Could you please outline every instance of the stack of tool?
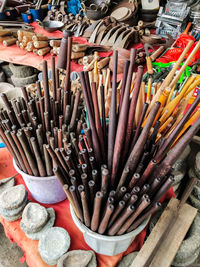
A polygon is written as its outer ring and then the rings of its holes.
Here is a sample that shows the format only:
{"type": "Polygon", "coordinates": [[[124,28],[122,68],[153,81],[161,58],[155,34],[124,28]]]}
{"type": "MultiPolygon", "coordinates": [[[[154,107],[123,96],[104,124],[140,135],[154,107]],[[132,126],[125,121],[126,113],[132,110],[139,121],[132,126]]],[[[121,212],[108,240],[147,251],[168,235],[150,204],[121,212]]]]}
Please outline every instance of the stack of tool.
{"type": "Polygon", "coordinates": [[[59,40],[50,40],[50,43],[49,43],[51,47],[51,52],[50,50],[51,55],[58,55],[59,53],[60,45],[61,41],[59,40]]]}
{"type": "MultiPolygon", "coordinates": [[[[117,77],[118,53],[114,50],[114,60],[111,98],[109,116],[109,123],[106,123],[104,85],[97,89],[96,76],[87,72],[81,72],[80,76],[88,118],[88,125],[83,124],[85,137],[80,136],[78,149],[71,138],[67,139],[68,146],[65,152],[72,150],[81,165],[76,163],[75,159],[69,164],[62,165],[63,161],[56,157],[55,152],[49,145],[47,149],[57,165],[53,170],[63,185],[70,201],[77,216],[88,228],[101,234],[120,235],[132,231],[146,218],[161,205],[157,202],[169,188],[174,180],[171,174],[172,167],[178,157],[190,141],[192,137],[200,128],[200,109],[195,109],[200,101],[200,94],[185,113],[185,108],[196,86],[200,82],[199,78],[191,76],[188,81],[172,101],[168,101],[175,85],[185,69],[200,47],[199,41],[178,72],[178,68],[193,44],[192,40],[186,47],[178,60],[160,86],[152,99],[150,95],[150,89],[148,89],[146,101],[145,100],[144,84],[142,83],[143,67],[139,66],[133,87],[132,81],[136,50],[132,49],[130,59],[125,62],[121,88],[119,96],[117,90],[117,77]],[[98,101],[98,92],[100,92],[100,101],[98,101]]],[[[152,64],[147,54],[148,75],[150,80],[152,73],[152,64]]]]}
{"type": "MultiPolygon", "coordinates": [[[[52,170],[53,162],[48,154],[46,144],[49,144],[52,149],[57,149],[56,155],[60,158],[61,154],[60,149],[64,149],[63,147],[67,145],[66,139],[73,135],[73,139],[79,138],[79,134],[81,133],[82,125],[85,121],[85,114],[83,107],[81,95],[81,91],[79,89],[73,94],[71,90],[70,75],[70,63],[72,40],[69,36],[68,43],[69,49],[66,62],[67,66],[64,89],[60,89],[59,70],[55,66],[55,57],[51,58],[52,81],[53,91],[51,96],[49,91],[48,74],[47,62],[43,60],[43,83],[44,91],[41,90],[40,82],[37,82],[37,96],[31,96],[25,88],[22,88],[23,97],[9,101],[7,97],[4,93],[1,96],[7,109],[1,109],[0,116],[1,122],[0,131],[0,135],[13,157],[18,167],[24,172],[30,175],[39,176],[50,176],[53,174],[52,170]]],[[[67,157],[68,162],[71,162],[72,153],[68,153],[67,157]]]]}
{"type": "Polygon", "coordinates": [[[40,56],[43,56],[49,52],[50,50],[48,39],[48,37],[41,35],[36,35],[35,33],[26,31],[18,30],[17,34],[18,38],[17,43],[16,43],[20,48],[25,50],[29,52],[34,52],[32,53],[36,54],[40,56]]]}
{"type": "Polygon", "coordinates": [[[15,44],[17,39],[14,37],[12,31],[8,29],[0,29],[0,42],[2,42],[4,46],[9,46],[15,44]]]}

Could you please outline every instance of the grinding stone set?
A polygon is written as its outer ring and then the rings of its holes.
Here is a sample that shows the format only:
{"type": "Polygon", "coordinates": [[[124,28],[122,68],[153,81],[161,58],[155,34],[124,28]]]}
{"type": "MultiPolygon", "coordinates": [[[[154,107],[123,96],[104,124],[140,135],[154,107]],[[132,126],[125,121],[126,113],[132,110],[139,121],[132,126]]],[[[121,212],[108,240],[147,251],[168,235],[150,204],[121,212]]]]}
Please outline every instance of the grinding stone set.
{"type": "Polygon", "coordinates": [[[46,208],[36,203],[28,203],[28,194],[24,185],[20,185],[14,186],[15,182],[15,177],[12,177],[1,180],[0,189],[0,213],[3,218],[8,221],[15,221],[21,218],[20,227],[27,237],[33,240],[39,240],[39,246],[38,248],[41,256],[44,262],[50,265],[57,265],[57,261],[59,267],[97,267],[96,257],[93,251],[74,250],[67,253],[70,245],[70,237],[66,230],[60,227],[53,227],[55,220],[55,212],[53,208],[46,208]],[[80,263],[80,256],[81,258],[81,266],[80,263]]]}
{"type": "Polygon", "coordinates": [[[38,248],[43,261],[50,265],[56,265],[58,260],[62,255],[68,251],[70,244],[70,237],[66,230],[60,227],[51,227],[42,235],[39,241],[39,246],[38,248]]]}
{"type": "Polygon", "coordinates": [[[25,208],[22,214],[22,219],[20,223],[21,228],[25,233],[27,237],[33,240],[39,240],[44,233],[50,228],[53,227],[55,220],[55,212],[53,208],[46,208],[36,203],[29,203],[25,208]]]}
{"type": "Polygon", "coordinates": [[[89,250],[90,251],[78,250],[74,250],[69,252],[68,252],[61,257],[58,261],[57,263],[57,267],[95,267],[97,266],[96,257],[94,252],[89,250]]]}
{"type": "MultiPolygon", "coordinates": [[[[90,244],[84,234],[96,235],[92,241],[98,247],[100,240],[110,253],[110,240],[120,247],[126,237],[134,232],[134,236],[126,250],[134,239],[144,228],[153,213],[149,228],[150,233],[162,214],[160,199],[172,185],[176,198],[181,192],[181,187],[188,170],[188,159],[191,152],[189,142],[199,129],[199,114],[196,108],[200,100],[200,94],[195,100],[188,110],[184,113],[193,85],[199,85],[200,78],[193,74],[178,85],[180,77],[200,48],[200,41],[194,49],[194,40],[186,43],[179,58],[164,78],[156,80],[152,63],[169,47],[174,48],[161,38],[169,33],[175,38],[185,29],[190,15],[194,22],[200,18],[199,10],[195,8],[196,1],[167,1],[165,8],[150,10],[142,10],[143,21],[136,0],[124,0],[118,3],[110,0],[82,0],[82,10],[85,14],[66,14],[64,1],[49,1],[52,5],[44,21],[49,23],[62,22],[63,40],[51,40],[47,37],[24,31],[18,31],[18,37],[26,37],[27,44],[36,40],[40,49],[46,49],[44,55],[50,52],[59,55],[57,69],[55,65],[55,57],[51,57],[53,95],[49,95],[48,70],[48,61],[43,61],[43,80],[44,90],[41,90],[40,82],[37,83],[37,95],[33,97],[27,89],[22,88],[24,98],[11,102],[3,95],[7,110],[1,109],[1,135],[5,136],[4,143],[10,148],[13,158],[25,163],[25,171],[22,164],[15,164],[25,173],[42,179],[46,176],[57,178],[70,203],[72,218],[77,227],[84,227],[83,236],[87,244],[92,250],[70,250],[71,238],[64,228],[54,226],[56,217],[54,208],[46,208],[39,204],[28,201],[28,193],[23,185],[15,185],[15,178],[11,177],[0,181],[0,214],[6,221],[15,221],[21,218],[20,227],[28,239],[38,240],[38,250],[43,261],[50,266],[65,267],[97,267],[95,252],[102,254],[90,244]],[[95,46],[95,54],[88,56],[84,71],[79,73],[81,83],[72,91],[73,83],[70,78],[71,70],[71,60],[81,65],[80,61],[92,47],[87,44],[72,43],[71,32],[75,37],[82,36],[95,46]],[[103,45],[106,51],[110,49],[115,50],[112,57],[99,61],[98,51],[102,50],[103,45]],[[140,43],[146,44],[144,53],[143,48],[126,50],[131,44],[140,43]],[[144,67],[139,66],[136,74],[134,69],[135,64],[146,63],[147,71],[145,81],[143,75],[144,67]],[[152,35],[149,30],[152,25],[157,27],[156,35],[152,35]],[[161,46],[152,53],[150,44],[161,46]],[[59,74],[63,71],[65,78],[61,85],[59,74]],[[124,73],[118,85],[117,74],[124,73]],[[101,69],[98,64],[106,60],[106,64],[101,69]],[[27,116],[20,121],[24,110],[27,116]],[[56,52],[50,49],[49,45],[56,48],[56,52]],[[197,115],[198,120],[190,121],[197,115]],[[37,134],[30,139],[32,133],[37,134]],[[14,113],[14,120],[10,119],[14,113]],[[15,116],[18,121],[16,127],[15,116]],[[34,160],[30,158],[34,153],[34,160]],[[27,135],[22,134],[22,129],[27,135]],[[109,63],[109,69],[105,68],[109,63]],[[29,137],[29,127],[31,132],[29,137]]],[[[179,267],[194,264],[200,253],[200,214],[198,213],[175,257],[172,266],[179,267]]],[[[188,171],[191,182],[196,176],[199,180],[190,192],[189,202],[200,211],[200,151],[195,158],[194,166],[188,171]]],[[[116,267],[129,267],[140,252],[135,251],[123,257],[116,267]]],[[[2,37],[6,38],[12,34],[3,32],[2,37]]],[[[43,0],[38,0],[36,6],[40,8],[43,0]]],[[[168,205],[164,201],[162,209],[168,205]]],[[[51,193],[53,197],[60,195],[51,193]]],[[[11,69],[16,67],[11,64],[11,69]]]]}
{"type": "Polygon", "coordinates": [[[26,190],[24,185],[16,185],[18,186],[13,186],[9,187],[3,191],[0,195],[0,213],[3,218],[8,221],[15,221],[21,218],[23,210],[25,207],[28,201],[28,193],[26,190]]]}

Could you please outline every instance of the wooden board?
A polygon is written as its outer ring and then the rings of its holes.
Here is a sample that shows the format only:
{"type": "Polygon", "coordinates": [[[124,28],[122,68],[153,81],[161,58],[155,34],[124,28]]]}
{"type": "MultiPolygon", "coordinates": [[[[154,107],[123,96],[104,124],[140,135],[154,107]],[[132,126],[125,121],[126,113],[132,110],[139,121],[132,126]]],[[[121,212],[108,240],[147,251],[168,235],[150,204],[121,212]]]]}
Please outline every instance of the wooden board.
{"type": "MultiPolygon", "coordinates": [[[[160,246],[150,265],[147,267],[170,267],[173,260],[182,242],[194,219],[198,210],[187,204],[184,204],[180,210],[179,209],[179,214],[176,221],[164,242],[160,246]]],[[[153,229],[150,235],[142,248],[133,262],[130,267],[141,267],[145,266],[146,259],[147,259],[155,247],[160,237],[167,228],[169,223],[173,217],[177,207],[180,201],[174,198],[171,199],[156,225],[153,229]]]]}

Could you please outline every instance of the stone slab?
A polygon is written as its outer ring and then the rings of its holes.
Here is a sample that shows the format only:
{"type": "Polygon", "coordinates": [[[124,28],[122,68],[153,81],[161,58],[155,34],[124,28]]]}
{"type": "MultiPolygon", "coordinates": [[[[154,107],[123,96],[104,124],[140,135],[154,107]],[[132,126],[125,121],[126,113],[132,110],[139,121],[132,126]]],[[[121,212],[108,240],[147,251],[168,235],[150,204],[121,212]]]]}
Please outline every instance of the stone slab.
{"type": "MultiPolygon", "coordinates": [[[[30,234],[25,232],[26,235],[29,239],[34,240],[39,240],[41,237],[45,232],[46,231],[50,228],[53,227],[55,220],[55,212],[53,208],[48,208],[47,210],[48,214],[48,218],[49,218],[45,226],[38,232],[30,234]]],[[[20,226],[23,231],[24,231],[21,226],[21,222],[20,225],[20,226]]]]}
{"type": "Polygon", "coordinates": [[[44,262],[50,265],[56,265],[59,258],[68,251],[70,244],[70,237],[68,233],[64,228],[58,227],[51,227],[43,234],[39,240],[39,244],[38,249],[42,258],[44,262]]]}
{"type": "Polygon", "coordinates": [[[139,252],[133,252],[123,257],[121,261],[118,263],[117,267],[130,267],[131,264],[136,257],[138,253],[139,252]]]}
{"type": "Polygon", "coordinates": [[[44,207],[37,203],[29,203],[25,208],[22,215],[22,219],[21,224],[23,225],[23,229],[24,229],[26,233],[34,233],[40,231],[44,226],[47,222],[48,218],[48,213],[45,207],[44,207]]]}
{"type": "Polygon", "coordinates": [[[0,195],[0,208],[8,210],[12,210],[17,208],[21,206],[25,200],[26,198],[27,192],[24,185],[21,184],[16,186],[8,188],[0,195]]]}
{"type": "Polygon", "coordinates": [[[28,202],[28,192],[26,198],[21,206],[17,208],[12,210],[0,209],[0,214],[6,216],[10,217],[11,216],[16,216],[22,212],[23,212],[24,209],[28,202]]]}
{"type": "Polygon", "coordinates": [[[15,178],[6,178],[2,180],[0,180],[0,196],[2,192],[3,194],[3,190],[4,191],[8,188],[13,187],[15,184],[15,178]]]}
{"type": "Polygon", "coordinates": [[[95,253],[92,251],[78,250],[75,250],[68,252],[65,254],[58,260],[57,267],[95,267],[97,266],[95,253]],[[94,257],[94,261],[93,259],[94,257]],[[80,260],[81,258],[81,262],[80,260]]]}

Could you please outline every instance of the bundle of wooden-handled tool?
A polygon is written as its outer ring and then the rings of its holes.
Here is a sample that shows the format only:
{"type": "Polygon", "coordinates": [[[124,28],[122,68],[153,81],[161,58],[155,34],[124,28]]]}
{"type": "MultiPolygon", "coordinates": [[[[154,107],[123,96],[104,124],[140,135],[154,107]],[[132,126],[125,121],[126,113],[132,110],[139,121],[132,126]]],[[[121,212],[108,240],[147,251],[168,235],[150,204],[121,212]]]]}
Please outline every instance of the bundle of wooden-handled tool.
{"type": "Polygon", "coordinates": [[[29,52],[32,52],[37,55],[42,56],[46,55],[50,50],[49,44],[49,40],[47,36],[39,35],[35,34],[34,32],[30,32],[26,31],[18,30],[17,35],[18,38],[16,43],[18,47],[25,50],[29,52]]]}
{"type": "MultiPolygon", "coordinates": [[[[74,95],[70,89],[70,58],[71,52],[70,47],[71,41],[71,37],[69,37],[69,46],[67,58],[67,67],[65,85],[64,89],[60,89],[59,73],[57,68],[55,68],[55,58],[51,57],[51,63],[53,90],[53,96],[51,97],[49,93],[48,72],[47,62],[43,60],[43,82],[44,92],[42,92],[39,80],[37,83],[37,96],[30,96],[25,87],[22,90],[23,96],[16,99],[9,100],[4,92],[1,97],[7,109],[2,109],[0,113],[0,135],[13,157],[18,167],[24,172],[30,175],[45,177],[53,175],[53,165],[56,164],[52,160],[47,151],[46,145],[48,144],[53,149],[57,148],[57,156],[66,146],[66,140],[71,136],[78,138],[81,132],[82,125],[85,121],[85,114],[83,106],[80,89],[74,95]]],[[[69,152],[69,157],[73,156],[69,152]]]]}
{"type": "Polygon", "coordinates": [[[109,116],[109,123],[106,123],[105,108],[104,85],[100,86],[101,103],[98,103],[98,95],[96,82],[90,80],[89,72],[80,72],[80,76],[88,118],[88,124],[83,124],[85,136],[79,136],[79,145],[72,135],[66,141],[65,151],[61,151],[62,156],[56,154],[57,150],[53,150],[50,146],[46,147],[55,164],[53,170],[63,186],[77,216],[83,223],[93,231],[108,235],[120,235],[132,231],[156,210],[160,207],[159,199],[168,191],[174,179],[171,174],[172,166],[195,134],[200,128],[199,110],[195,111],[200,101],[200,95],[198,95],[190,107],[178,121],[170,120],[171,126],[161,132],[161,138],[159,138],[160,130],[166,123],[169,116],[173,113],[175,118],[183,112],[182,100],[186,97],[185,102],[188,103],[188,94],[196,87],[187,87],[176,100],[176,105],[168,109],[166,91],[170,92],[170,87],[178,78],[200,46],[200,41],[191,53],[190,60],[188,58],[175,76],[176,71],[192,43],[188,44],[182,55],[161,86],[162,90],[159,98],[151,105],[153,99],[143,103],[144,91],[142,84],[143,67],[139,66],[133,88],[132,80],[136,51],[132,48],[130,59],[125,62],[119,105],[117,105],[117,73],[118,53],[114,50],[114,60],[111,98],[109,116]],[[170,110],[166,119],[161,120],[163,110],[170,110]],[[137,114],[139,107],[142,103],[142,110],[137,114]],[[74,155],[69,161],[68,153],[74,155]],[[139,121],[135,122],[138,115],[139,121]],[[100,117],[100,107],[102,112],[100,117]]]}
{"type": "Polygon", "coordinates": [[[9,46],[15,44],[16,44],[16,40],[18,40],[13,36],[13,32],[9,29],[0,29],[0,42],[2,42],[4,46],[9,46]]]}
{"type": "MultiPolygon", "coordinates": [[[[72,52],[71,59],[74,60],[81,58],[83,58],[85,55],[86,51],[89,46],[86,44],[80,44],[76,42],[73,42],[72,48],[72,52]]],[[[51,54],[55,55],[59,55],[61,43],[61,40],[51,40],[50,43],[51,48],[52,46],[51,54]]]]}

